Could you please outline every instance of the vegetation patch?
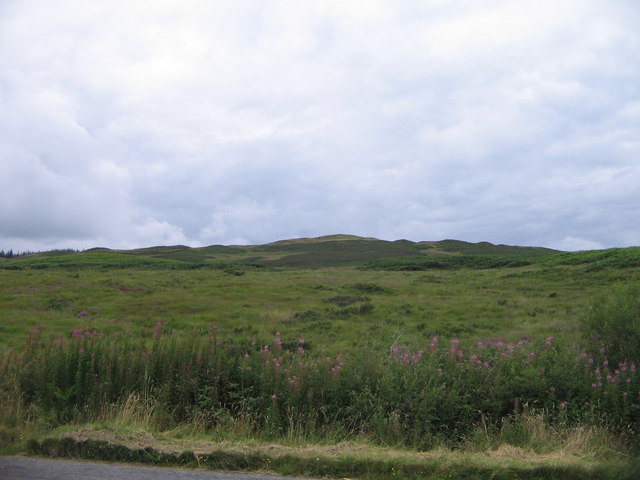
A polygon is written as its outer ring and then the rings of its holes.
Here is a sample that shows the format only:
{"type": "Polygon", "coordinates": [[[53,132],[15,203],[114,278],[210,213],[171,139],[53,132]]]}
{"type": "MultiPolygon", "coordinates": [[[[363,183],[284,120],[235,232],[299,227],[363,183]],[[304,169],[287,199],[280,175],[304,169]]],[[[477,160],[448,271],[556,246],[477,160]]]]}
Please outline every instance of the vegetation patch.
{"type": "Polygon", "coordinates": [[[530,451],[503,445],[495,450],[474,453],[438,449],[431,452],[413,452],[376,447],[364,442],[342,442],[331,445],[318,444],[301,446],[254,442],[215,442],[192,439],[162,441],[147,433],[143,447],[137,440],[90,428],[73,431],[28,442],[28,453],[42,456],[79,458],[217,470],[248,471],[331,478],[402,479],[541,479],[604,479],[629,480],[637,478],[639,464],[619,459],[599,460],[583,455],[567,454],[561,451],[551,455],[537,455],[530,451]]]}
{"type": "Polygon", "coordinates": [[[350,237],[332,237],[257,247],[157,247],[126,252],[104,250],[18,255],[0,259],[0,316],[0,450],[7,453],[29,450],[46,454],[121,458],[128,461],[264,471],[343,478],[637,478],[640,421],[639,332],[640,305],[638,249],[564,253],[459,242],[386,242],[350,237]],[[137,428],[144,434],[127,439],[110,433],[137,428]],[[291,268],[284,265],[293,259],[306,259],[291,268]],[[78,426],[99,434],[79,435],[78,426]]]}
{"type": "Polygon", "coordinates": [[[331,303],[336,305],[340,307],[344,307],[360,302],[369,302],[371,298],[364,296],[343,295],[339,295],[324,299],[323,302],[327,303],[331,303]]]}

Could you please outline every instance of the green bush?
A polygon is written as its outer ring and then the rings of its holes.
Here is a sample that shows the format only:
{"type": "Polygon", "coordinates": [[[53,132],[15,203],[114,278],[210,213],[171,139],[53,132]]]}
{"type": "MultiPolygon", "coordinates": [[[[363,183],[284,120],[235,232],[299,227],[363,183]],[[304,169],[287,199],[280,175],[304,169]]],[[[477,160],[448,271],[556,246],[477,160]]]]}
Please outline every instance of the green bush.
{"type": "Polygon", "coordinates": [[[621,362],[628,361],[640,361],[640,284],[622,284],[614,287],[593,301],[590,308],[582,320],[582,332],[589,350],[595,355],[606,357],[611,364],[617,365],[621,362]]]}

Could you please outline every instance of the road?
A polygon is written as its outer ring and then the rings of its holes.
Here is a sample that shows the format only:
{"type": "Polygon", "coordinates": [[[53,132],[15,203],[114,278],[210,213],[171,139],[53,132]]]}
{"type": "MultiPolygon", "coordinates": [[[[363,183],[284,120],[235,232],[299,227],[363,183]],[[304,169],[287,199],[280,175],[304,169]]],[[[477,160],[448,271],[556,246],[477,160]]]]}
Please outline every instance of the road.
{"type": "Polygon", "coordinates": [[[216,472],[200,470],[157,467],[142,467],[130,465],[64,460],[8,456],[0,456],[0,480],[148,480],[247,480],[310,480],[293,477],[286,477],[240,473],[216,472]]]}

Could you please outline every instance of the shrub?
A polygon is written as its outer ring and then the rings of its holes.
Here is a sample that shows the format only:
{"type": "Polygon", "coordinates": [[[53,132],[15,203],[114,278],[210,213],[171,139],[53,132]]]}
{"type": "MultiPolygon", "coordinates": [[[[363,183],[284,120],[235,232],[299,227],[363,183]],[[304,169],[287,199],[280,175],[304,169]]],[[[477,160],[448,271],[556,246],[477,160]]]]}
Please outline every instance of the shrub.
{"type": "Polygon", "coordinates": [[[640,361],[640,284],[620,284],[593,300],[590,308],[582,320],[582,332],[588,348],[592,353],[605,356],[609,362],[615,365],[624,361],[640,361]]]}
{"type": "MultiPolygon", "coordinates": [[[[548,425],[605,425],[628,432],[631,440],[640,429],[640,375],[634,362],[614,366],[574,351],[552,337],[535,343],[524,339],[512,344],[497,340],[463,346],[457,338],[442,343],[435,336],[429,345],[417,351],[402,345],[363,345],[345,354],[331,355],[321,349],[309,355],[304,339],[284,343],[278,331],[272,344],[218,338],[215,325],[206,336],[194,331],[191,337],[168,332],[160,321],[147,339],[114,334],[109,337],[89,329],[77,329],[69,336],[43,341],[41,328],[33,329],[21,351],[0,352],[0,398],[0,427],[19,411],[30,412],[47,428],[72,422],[91,421],[101,412],[119,410],[122,419],[145,419],[161,430],[187,423],[209,430],[245,425],[248,432],[267,438],[335,438],[362,434],[376,442],[426,449],[438,444],[459,445],[481,425],[486,432],[497,432],[504,420],[529,411],[543,412],[548,425]]],[[[511,431],[513,443],[527,440],[520,431],[511,431]]]]}

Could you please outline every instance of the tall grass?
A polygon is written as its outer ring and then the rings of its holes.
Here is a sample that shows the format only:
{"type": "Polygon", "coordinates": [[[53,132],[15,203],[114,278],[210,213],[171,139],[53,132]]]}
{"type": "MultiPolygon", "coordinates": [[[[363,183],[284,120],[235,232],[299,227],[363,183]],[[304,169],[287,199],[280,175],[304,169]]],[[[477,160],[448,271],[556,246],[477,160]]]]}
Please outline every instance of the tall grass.
{"type": "Polygon", "coordinates": [[[624,361],[615,366],[570,349],[551,337],[538,341],[522,340],[512,343],[496,340],[465,345],[455,338],[444,342],[436,337],[417,351],[398,344],[388,347],[369,345],[343,353],[308,352],[301,337],[285,342],[279,332],[271,342],[235,341],[221,337],[215,326],[205,334],[168,333],[160,322],[147,338],[105,335],[92,330],[77,329],[70,336],[45,340],[41,328],[32,330],[23,349],[5,351],[0,359],[0,420],[4,425],[36,423],[46,427],[95,420],[115,412],[166,429],[189,423],[206,431],[238,430],[267,439],[324,439],[364,436],[377,443],[427,449],[437,445],[459,446],[481,431],[490,436],[531,436],[531,428],[522,429],[531,418],[542,419],[545,426],[587,429],[596,425],[620,433],[633,443],[640,421],[640,384],[636,364],[624,361]]]}

